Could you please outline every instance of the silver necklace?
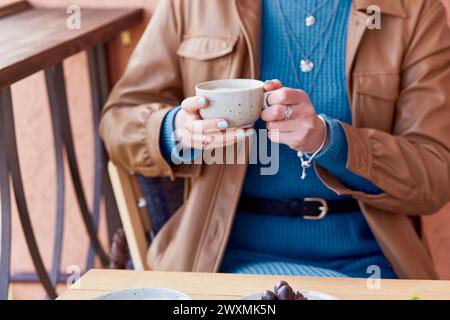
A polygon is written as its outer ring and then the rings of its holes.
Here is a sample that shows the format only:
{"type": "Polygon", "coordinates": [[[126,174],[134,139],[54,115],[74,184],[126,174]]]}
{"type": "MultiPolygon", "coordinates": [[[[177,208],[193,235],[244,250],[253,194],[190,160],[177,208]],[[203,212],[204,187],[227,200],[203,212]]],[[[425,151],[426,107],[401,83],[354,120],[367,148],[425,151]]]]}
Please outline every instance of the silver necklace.
{"type": "MultiPolygon", "coordinates": [[[[308,73],[312,72],[315,66],[313,61],[311,59],[312,54],[320,44],[325,33],[330,30],[330,26],[334,23],[339,3],[339,0],[335,0],[335,5],[331,14],[324,28],[318,38],[317,42],[314,44],[309,52],[305,52],[305,51],[301,45],[301,43],[296,34],[294,28],[290,23],[288,18],[283,9],[282,6],[281,0],[278,0],[278,7],[281,15],[285,22],[282,25],[285,36],[288,40],[290,33],[294,38],[295,42],[302,57],[300,61],[300,70],[304,73],[308,73]],[[286,30],[288,27],[290,30],[286,30]]],[[[329,32],[329,36],[328,41],[331,40],[331,32],[329,32]]],[[[294,60],[292,52],[290,52],[292,60],[293,58],[294,60]]],[[[289,52],[291,47],[288,44],[289,52]]],[[[322,57],[323,59],[325,52],[322,57]]],[[[294,68],[296,71],[297,67],[294,68]]]]}
{"type": "Polygon", "coordinates": [[[306,14],[305,23],[305,24],[307,27],[311,27],[315,25],[317,21],[317,19],[315,16],[316,13],[324,7],[329,0],[325,0],[317,6],[313,11],[309,11],[304,8],[299,2],[294,2],[298,7],[298,8],[306,14]]]}

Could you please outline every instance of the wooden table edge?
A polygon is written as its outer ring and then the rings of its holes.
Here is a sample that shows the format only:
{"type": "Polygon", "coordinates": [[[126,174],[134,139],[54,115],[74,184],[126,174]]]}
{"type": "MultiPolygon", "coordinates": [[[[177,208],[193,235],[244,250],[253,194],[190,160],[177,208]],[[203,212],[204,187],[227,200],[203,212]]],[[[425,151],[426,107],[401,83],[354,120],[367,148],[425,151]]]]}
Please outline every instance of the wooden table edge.
{"type": "MultiPolygon", "coordinates": [[[[113,20],[97,29],[73,37],[62,45],[58,44],[31,56],[17,63],[7,66],[0,70],[0,88],[8,86],[29,76],[41,70],[43,70],[73,55],[83,51],[93,46],[107,41],[120,32],[132,27],[142,21],[143,15],[143,9],[139,8],[123,8],[103,9],[89,8],[89,10],[99,10],[100,14],[102,10],[111,11],[123,11],[124,15],[113,20]],[[92,39],[95,33],[104,32],[103,36],[99,39],[92,39]],[[82,41],[82,45],[78,44],[82,41]],[[10,71],[14,68],[14,72],[10,71]]],[[[43,9],[46,8],[34,7],[32,6],[16,12],[23,12],[24,10],[43,9]]],[[[60,9],[60,7],[45,7],[48,9],[60,9]]]]}
{"type": "MultiPolygon", "coordinates": [[[[292,278],[298,281],[306,281],[308,282],[303,289],[309,290],[318,291],[334,296],[340,300],[397,300],[401,301],[410,300],[413,296],[418,295],[424,300],[432,299],[441,300],[450,300],[450,281],[442,280],[437,281],[425,280],[386,280],[390,283],[381,291],[362,292],[355,284],[355,281],[367,280],[368,279],[340,278],[333,278],[331,279],[342,281],[342,283],[333,283],[321,286],[313,282],[320,282],[324,278],[316,277],[294,277],[271,275],[267,276],[261,275],[223,274],[199,273],[189,273],[194,275],[194,277],[201,277],[204,275],[211,277],[230,277],[231,282],[235,278],[246,278],[244,282],[253,282],[258,280],[253,278],[260,276],[267,278],[263,282],[269,282],[275,279],[284,279],[288,281],[292,278]],[[345,286],[349,286],[347,290],[345,286]]],[[[199,300],[234,300],[248,294],[264,290],[255,287],[255,292],[247,292],[243,290],[239,293],[227,291],[223,292],[212,292],[208,290],[203,291],[184,285],[178,287],[173,284],[177,277],[186,277],[188,273],[178,272],[140,271],[126,270],[112,270],[92,269],[85,274],[80,280],[85,281],[84,286],[79,282],[80,288],[72,288],[67,290],[61,294],[61,299],[71,299],[79,295],[83,296],[84,292],[97,292],[101,291],[106,293],[127,288],[137,288],[137,280],[142,280],[142,287],[151,286],[161,287],[160,282],[152,280],[152,275],[160,279],[165,273],[170,274],[167,279],[167,287],[182,291],[194,297],[199,296],[205,298],[199,300]],[[129,276],[130,282],[130,286],[125,285],[121,286],[107,286],[103,289],[96,280],[103,283],[109,277],[116,277],[125,279],[129,276]],[[148,281],[145,280],[148,274],[148,281]]],[[[248,283],[244,287],[248,287],[248,283]]],[[[187,282],[192,282],[192,279],[187,282]]]]}

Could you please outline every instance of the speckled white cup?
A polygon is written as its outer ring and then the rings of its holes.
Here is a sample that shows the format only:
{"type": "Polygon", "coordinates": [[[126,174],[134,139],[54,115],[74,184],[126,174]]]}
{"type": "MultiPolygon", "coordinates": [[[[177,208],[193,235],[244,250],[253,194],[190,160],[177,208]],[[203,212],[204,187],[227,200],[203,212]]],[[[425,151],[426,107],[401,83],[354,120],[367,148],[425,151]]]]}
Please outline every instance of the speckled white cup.
{"type": "Polygon", "coordinates": [[[209,101],[209,106],[199,111],[203,119],[223,119],[227,120],[230,128],[237,127],[247,127],[251,126],[257,121],[261,114],[264,103],[264,83],[260,81],[251,79],[228,79],[224,80],[218,80],[201,83],[196,86],[196,95],[206,97],[209,101]]]}

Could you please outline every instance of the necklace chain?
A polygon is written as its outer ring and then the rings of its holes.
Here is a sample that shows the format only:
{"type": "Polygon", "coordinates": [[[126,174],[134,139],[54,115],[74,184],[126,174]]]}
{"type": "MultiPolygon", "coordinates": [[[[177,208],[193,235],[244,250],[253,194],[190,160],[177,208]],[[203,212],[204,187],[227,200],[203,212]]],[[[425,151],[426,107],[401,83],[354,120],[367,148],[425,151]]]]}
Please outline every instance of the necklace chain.
{"type": "Polygon", "coordinates": [[[325,0],[322,2],[315,8],[311,11],[306,10],[298,1],[294,1],[295,5],[297,5],[299,9],[305,13],[306,14],[312,16],[317,12],[324,7],[329,0],[325,0]]]}
{"type": "MultiPolygon", "coordinates": [[[[282,7],[281,0],[278,0],[278,6],[280,13],[282,17],[285,21],[285,23],[282,23],[282,28],[286,39],[289,39],[289,33],[287,29],[289,27],[290,34],[292,34],[294,38],[296,46],[303,57],[301,61],[301,68],[303,72],[310,72],[314,66],[312,62],[309,58],[319,45],[325,33],[329,30],[328,36],[325,43],[325,47],[321,57],[319,57],[319,62],[317,66],[315,74],[311,82],[309,90],[304,90],[310,95],[311,95],[318,75],[320,70],[331,40],[331,28],[334,24],[336,19],[339,0],[336,0],[335,5],[329,19],[326,24],[324,29],[321,33],[318,40],[309,52],[305,54],[300,42],[293,28],[289,22],[285,13],[282,7]],[[303,67],[308,67],[309,64],[310,70],[308,71],[303,71],[303,67]]],[[[288,52],[293,69],[296,76],[297,84],[300,89],[301,84],[300,77],[298,72],[299,67],[297,67],[295,61],[294,54],[291,47],[288,41],[288,52]]]]}
{"type": "Polygon", "coordinates": [[[293,36],[297,46],[298,46],[300,52],[305,59],[309,59],[312,54],[320,44],[324,35],[327,31],[331,31],[329,27],[335,16],[337,12],[337,8],[338,6],[339,0],[335,0],[335,5],[331,14],[324,28],[320,34],[318,39],[309,52],[304,51],[300,40],[297,36],[295,29],[291,24],[286,14],[283,9],[282,5],[281,0],[278,0],[278,7],[283,19],[284,19],[285,23],[281,23],[287,40],[289,37],[289,33],[293,36]],[[286,26],[290,29],[289,32],[286,30],[286,26]]]}
{"type": "Polygon", "coordinates": [[[324,7],[329,0],[324,0],[324,1],[311,11],[306,10],[300,3],[296,2],[294,2],[297,7],[306,14],[306,17],[305,22],[306,26],[311,27],[315,25],[317,20],[316,19],[315,14],[324,7]]]}

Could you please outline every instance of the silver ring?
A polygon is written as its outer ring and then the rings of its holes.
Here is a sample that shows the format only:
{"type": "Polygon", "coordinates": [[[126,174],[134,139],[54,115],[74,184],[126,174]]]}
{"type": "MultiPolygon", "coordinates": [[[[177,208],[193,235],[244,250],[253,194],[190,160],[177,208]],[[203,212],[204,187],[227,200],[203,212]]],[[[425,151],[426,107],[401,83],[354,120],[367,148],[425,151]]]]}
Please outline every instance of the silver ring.
{"type": "Polygon", "coordinates": [[[264,109],[266,109],[270,107],[270,105],[268,101],[268,99],[270,95],[273,92],[268,91],[270,92],[265,92],[264,95],[264,109]]]}
{"type": "Polygon", "coordinates": [[[287,106],[287,108],[285,114],[285,120],[289,120],[292,116],[293,114],[293,110],[292,106],[287,106]]]}

